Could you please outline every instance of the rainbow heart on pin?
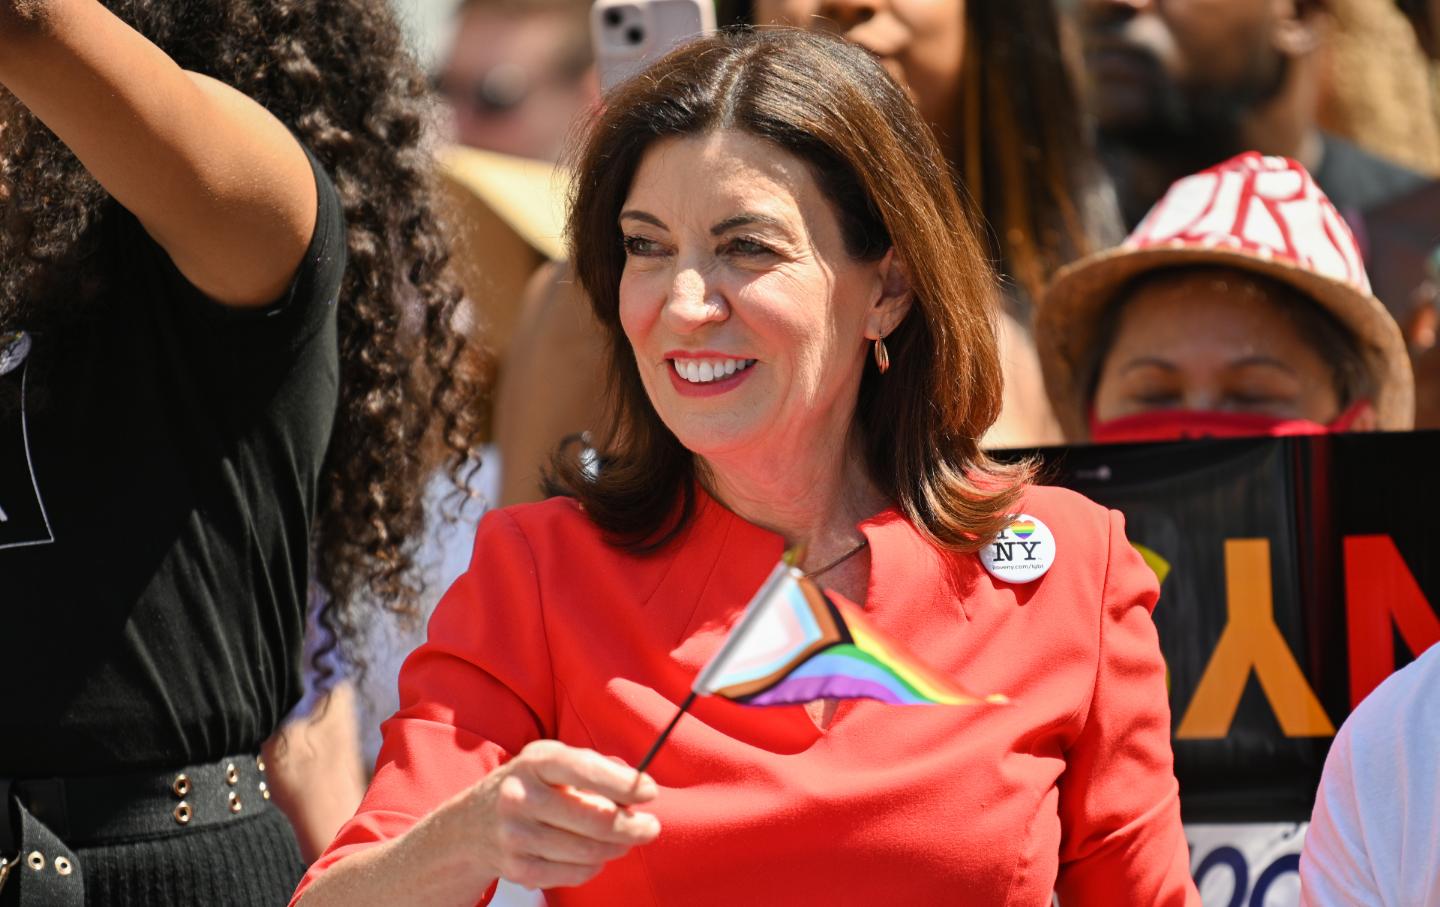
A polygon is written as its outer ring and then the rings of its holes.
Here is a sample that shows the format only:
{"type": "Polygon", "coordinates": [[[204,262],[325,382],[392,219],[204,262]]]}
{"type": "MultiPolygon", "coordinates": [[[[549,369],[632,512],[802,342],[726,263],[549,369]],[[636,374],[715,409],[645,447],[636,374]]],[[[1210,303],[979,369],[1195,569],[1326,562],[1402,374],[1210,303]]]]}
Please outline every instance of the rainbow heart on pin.
{"type": "Polygon", "coordinates": [[[1011,524],[1009,528],[1012,533],[1018,538],[1022,540],[1028,539],[1036,530],[1036,524],[1032,521],[1018,521],[1011,524]]]}

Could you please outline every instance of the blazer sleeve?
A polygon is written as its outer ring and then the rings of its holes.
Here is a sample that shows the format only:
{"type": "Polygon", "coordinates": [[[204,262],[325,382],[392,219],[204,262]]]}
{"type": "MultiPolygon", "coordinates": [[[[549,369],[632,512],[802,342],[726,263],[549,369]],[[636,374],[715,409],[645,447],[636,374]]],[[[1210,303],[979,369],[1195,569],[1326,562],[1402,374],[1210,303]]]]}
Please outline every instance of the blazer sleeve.
{"type": "Polygon", "coordinates": [[[293,897],[297,898],[318,875],[354,852],[401,835],[449,798],[477,782],[533,740],[555,736],[555,698],[551,661],[538,589],[539,579],[531,549],[519,525],[502,509],[488,513],[479,524],[470,567],[443,596],[429,623],[427,640],[405,662],[399,677],[400,709],[382,725],[383,742],[372,781],[357,812],[308,872],[293,897]]]}
{"type": "Polygon", "coordinates": [[[1100,617],[1098,666],[1085,723],[1067,753],[1067,767],[1059,782],[1062,835],[1057,892],[1064,907],[1121,903],[1176,907],[1201,904],[1190,874],[1188,848],[1180,818],[1178,785],[1174,775],[1164,663],[1151,614],[1159,595],[1155,576],[1125,538],[1122,515],[1109,512],[1108,554],[1100,617]]]}

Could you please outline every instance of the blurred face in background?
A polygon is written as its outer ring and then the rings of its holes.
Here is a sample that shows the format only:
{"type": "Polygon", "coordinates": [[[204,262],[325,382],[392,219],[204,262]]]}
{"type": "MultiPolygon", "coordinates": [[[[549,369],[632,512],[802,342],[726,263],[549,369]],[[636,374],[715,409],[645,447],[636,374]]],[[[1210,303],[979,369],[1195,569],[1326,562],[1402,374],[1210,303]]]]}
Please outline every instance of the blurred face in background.
{"type": "Polygon", "coordinates": [[[1278,94],[1287,72],[1287,52],[1301,52],[1308,40],[1308,31],[1289,0],[1078,0],[1077,10],[1090,84],[1090,103],[1102,133],[1141,146],[1205,140],[1221,144],[1231,141],[1240,115],[1278,94]]]}
{"type": "Polygon", "coordinates": [[[560,155],[574,121],[598,101],[598,86],[592,68],[583,5],[575,13],[562,7],[527,10],[508,5],[475,2],[463,7],[458,15],[453,43],[436,79],[437,88],[453,114],[454,140],[461,144],[522,157],[553,160],[560,155]]]}
{"type": "MultiPolygon", "coordinates": [[[[929,123],[949,132],[959,108],[964,59],[965,33],[965,0],[755,0],[755,22],[763,24],[780,24],[838,34],[873,53],[893,78],[906,86],[920,111],[929,123]]],[[[988,0],[988,2],[1032,2],[1028,0],[988,0]]]]}
{"type": "Polygon", "coordinates": [[[1112,340],[1101,361],[1093,403],[1094,421],[1101,422],[1161,410],[1183,410],[1251,415],[1328,424],[1340,416],[1343,406],[1334,363],[1309,335],[1292,310],[1274,296],[1270,286],[1238,270],[1217,271],[1210,273],[1183,272],[1142,282],[1121,304],[1112,340]]]}

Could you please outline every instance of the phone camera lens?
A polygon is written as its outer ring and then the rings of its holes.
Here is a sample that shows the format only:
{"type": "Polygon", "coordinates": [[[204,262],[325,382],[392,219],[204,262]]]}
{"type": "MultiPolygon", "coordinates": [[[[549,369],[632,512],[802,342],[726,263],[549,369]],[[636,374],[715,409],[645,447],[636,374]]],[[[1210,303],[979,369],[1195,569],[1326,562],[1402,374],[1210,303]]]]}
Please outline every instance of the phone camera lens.
{"type": "Polygon", "coordinates": [[[644,38],[644,33],[643,29],[637,26],[632,26],[626,30],[625,37],[628,43],[634,45],[640,44],[644,38]]]}
{"type": "Polygon", "coordinates": [[[623,17],[620,11],[615,8],[610,8],[605,11],[603,15],[604,23],[610,27],[618,27],[623,21],[623,17]]]}

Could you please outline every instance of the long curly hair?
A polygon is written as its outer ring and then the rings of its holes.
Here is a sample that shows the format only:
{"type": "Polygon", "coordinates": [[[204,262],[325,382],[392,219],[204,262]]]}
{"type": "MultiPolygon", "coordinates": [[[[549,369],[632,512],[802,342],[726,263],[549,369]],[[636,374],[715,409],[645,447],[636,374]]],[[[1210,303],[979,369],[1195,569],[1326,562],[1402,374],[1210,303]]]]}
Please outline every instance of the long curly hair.
{"type": "MultiPolygon", "coordinates": [[[[481,379],[475,369],[456,367],[472,354],[456,318],[463,293],[447,271],[448,247],[431,193],[431,156],[422,141],[432,108],[426,81],[408,52],[385,0],[105,0],[107,7],[170,55],[180,66],[228,83],[270,110],[315,154],[335,183],[347,222],[348,263],[338,313],[340,372],[339,404],[323,474],[313,534],[316,579],[326,594],[320,620],[341,641],[353,640],[365,629],[360,602],[371,599],[400,614],[412,613],[420,589],[413,563],[423,524],[422,491],[437,464],[461,487],[481,430],[477,413],[481,379]]],[[[0,327],[56,323],[57,300],[75,300],[62,308],[77,313],[107,285],[106,226],[119,208],[68,149],[9,93],[0,92],[0,327]]]]}

